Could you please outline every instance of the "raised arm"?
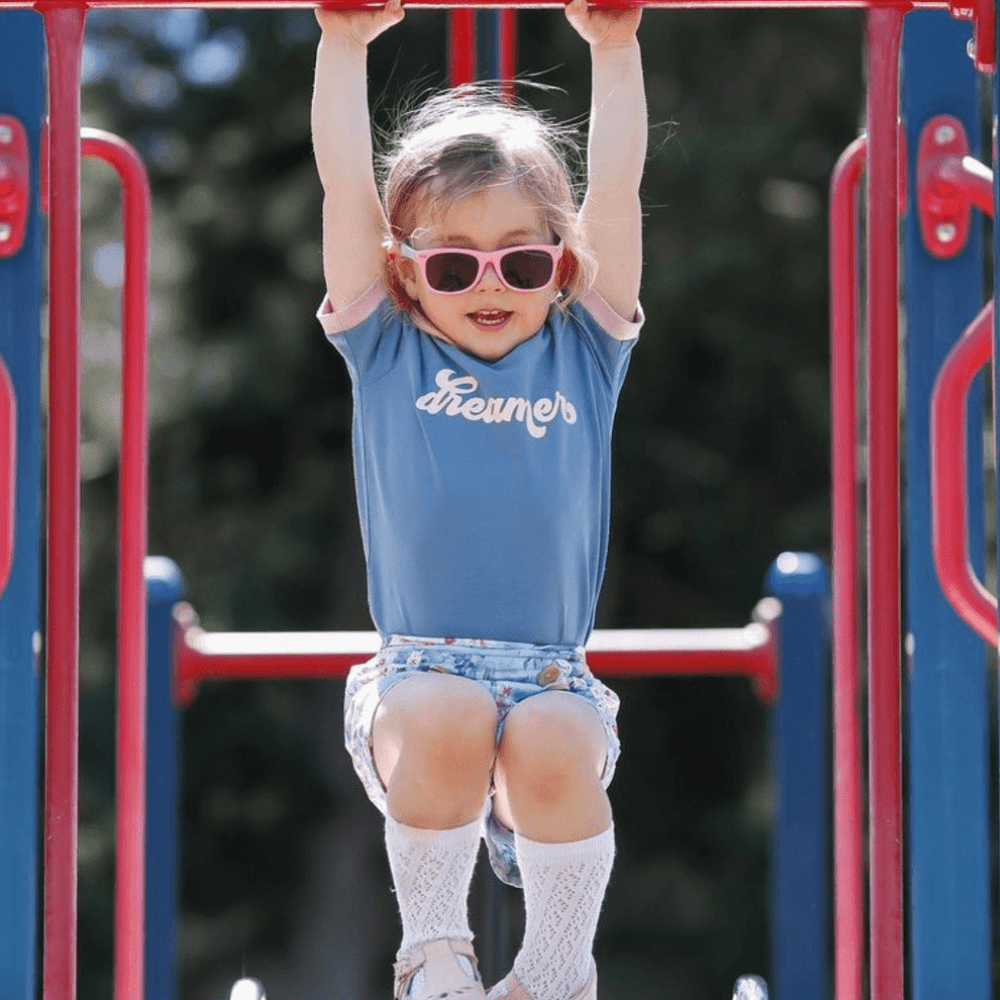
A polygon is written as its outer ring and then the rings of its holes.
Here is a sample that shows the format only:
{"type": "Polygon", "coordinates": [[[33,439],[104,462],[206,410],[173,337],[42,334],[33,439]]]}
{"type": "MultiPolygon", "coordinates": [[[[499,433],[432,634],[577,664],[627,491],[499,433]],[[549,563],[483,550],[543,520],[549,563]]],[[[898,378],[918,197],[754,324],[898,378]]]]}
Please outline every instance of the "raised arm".
{"type": "Polygon", "coordinates": [[[647,148],[647,112],[640,54],[636,33],[641,14],[639,10],[588,9],[587,0],[571,0],[566,13],[572,25],[590,45],[592,61],[592,99],[588,146],[588,185],[580,216],[584,231],[599,266],[594,287],[623,318],[632,319],[637,306],[642,264],[640,185],[647,148]]]}
{"type": "Polygon", "coordinates": [[[315,83],[312,108],[312,129],[315,159],[324,191],[323,214],[323,262],[327,291],[334,311],[351,303],[382,274],[383,241],[388,228],[378,196],[372,159],[371,130],[367,97],[367,46],[371,40],[403,16],[400,0],[393,0],[382,10],[349,12],[315,11],[322,30],[316,60],[315,83]]]}

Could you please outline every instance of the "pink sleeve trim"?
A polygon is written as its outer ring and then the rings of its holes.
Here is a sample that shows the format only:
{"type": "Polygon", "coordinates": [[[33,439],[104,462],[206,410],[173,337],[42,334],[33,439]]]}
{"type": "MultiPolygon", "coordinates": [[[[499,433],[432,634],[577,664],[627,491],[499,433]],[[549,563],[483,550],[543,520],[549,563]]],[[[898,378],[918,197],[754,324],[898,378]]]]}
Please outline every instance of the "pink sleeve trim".
{"type": "Polygon", "coordinates": [[[590,289],[580,299],[581,304],[613,339],[623,341],[637,338],[645,319],[641,304],[637,304],[635,312],[632,320],[623,319],[606,301],[596,290],[590,289]]]}
{"type": "Polygon", "coordinates": [[[367,319],[375,310],[387,295],[381,282],[376,281],[356,299],[339,311],[333,311],[328,295],[324,297],[317,313],[317,317],[327,335],[335,335],[351,329],[367,319]]]}

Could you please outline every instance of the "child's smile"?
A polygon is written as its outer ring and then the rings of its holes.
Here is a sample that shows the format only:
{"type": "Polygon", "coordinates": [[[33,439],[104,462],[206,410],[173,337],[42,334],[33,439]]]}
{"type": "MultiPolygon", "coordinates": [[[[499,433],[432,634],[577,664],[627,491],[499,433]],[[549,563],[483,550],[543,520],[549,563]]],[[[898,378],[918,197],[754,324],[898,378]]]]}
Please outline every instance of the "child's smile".
{"type": "MultiPolygon", "coordinates": [[[[554,283],[540,289],[526,291],[512,289],[503,282],[492,265],[487,265],[477,284],[458,294],[443,294],[429,287],[421,271],[408,260],[398,262],[400,275],[408,294],[419,302],[423,312],[443,338],[470,353],[486,360],[497,360],[537,333],[543,324],[557,289],[554,283]]],[[[553,243],[552,234],[539,207],[512,183],[488,188],[455,202],[419,227],[413,241],[421,249],[445,246],[484,250],[492,250],[515,246],[553,243]]]]}

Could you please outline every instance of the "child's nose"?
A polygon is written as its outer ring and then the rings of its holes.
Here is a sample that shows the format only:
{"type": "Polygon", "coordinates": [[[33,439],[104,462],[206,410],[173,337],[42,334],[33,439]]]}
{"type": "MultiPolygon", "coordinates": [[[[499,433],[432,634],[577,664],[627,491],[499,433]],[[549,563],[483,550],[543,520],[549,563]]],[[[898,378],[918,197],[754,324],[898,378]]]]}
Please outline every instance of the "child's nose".
{"type": "Polygon", "coordinates": [[[495,287],[502,287],[503,283],[497,270],[492,263],[488,263],[485,268],[479,283],[480,286],[495,287]]]}

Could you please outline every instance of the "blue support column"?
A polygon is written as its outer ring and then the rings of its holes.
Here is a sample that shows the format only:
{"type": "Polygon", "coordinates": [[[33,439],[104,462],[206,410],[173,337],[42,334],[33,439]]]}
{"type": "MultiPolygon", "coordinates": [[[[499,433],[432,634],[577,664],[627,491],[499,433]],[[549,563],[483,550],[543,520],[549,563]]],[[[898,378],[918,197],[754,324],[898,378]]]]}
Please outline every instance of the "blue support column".
{"type": "MultiPolygon", "coordinates": [[[[931,548],[929,469],[929,402],[934,380],[945,355],[984,303],[981,219],[975,211],[968,243],[958,256],[949,260],[934,259],[922,244],[916,202],[916,154],[921,128],[935,114],[949,114],[964,123],[973,155],[979,155],[979,121],[974,67],[965,50],[971,29],[942,12],[921,12],[907,18],[903,45],[902,108],[906,131],[908,198],[904,235],[904,273],[906,328],[905,598],[908,660],[910,961],[913,1000],[989,1000],[990,984],[987,667],[984,644],[958,619],[945,600],[936,579],[931,548]]],[[[981,574],[984,549],[982,466],[983,389],[977,385],[969,399],[968,482],[970,545],[973,563],[981,574]]]]}
{"type": "Polygon", "coordinates": [[[147,593],[147,763],[145,918],[145,1000],[177,1000],[176,961],[176,927],[178,896],[179,753],[178,748],[178,717],[173,698],[174,629],[173,606],[183,597],[183,581],[178,567],[165,557],[146,557],[145,566],[147,593]]]}
{"type": "Polygon", "coordinates": [[[771,884],[772,888],[771,950],[772,954],[771,984],[774,995],[785,1000],[827,1000],[831,995],[831,904],[830,845],[831,799],[830,642],[831,620],[829,575],[821,559],[814,554],[785,552],[776,559],[766,575],[765,592],[781,601],[779,692],[772,719],[772,765],[775,808],[772,838],[771,884]]]}
{"type": "Polygon", "coordinates": [[[14,557],[9,579],[0,601],[0,996],[5,1000],[32,1000],[35,996],[39,788],[39,682],[37,665],[40,619],[40,338],[41,256],[37,174],[40,123],[44,113],[44,42],[41,18],[32,11],[0,12],[0,113],[14,115],[25,128],[31,152],[31,207],[25,243],[13,257],[0,259],[0,357],[10,373],[17,402],[17,464],[14,557]]]}

